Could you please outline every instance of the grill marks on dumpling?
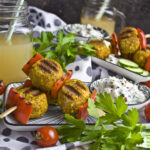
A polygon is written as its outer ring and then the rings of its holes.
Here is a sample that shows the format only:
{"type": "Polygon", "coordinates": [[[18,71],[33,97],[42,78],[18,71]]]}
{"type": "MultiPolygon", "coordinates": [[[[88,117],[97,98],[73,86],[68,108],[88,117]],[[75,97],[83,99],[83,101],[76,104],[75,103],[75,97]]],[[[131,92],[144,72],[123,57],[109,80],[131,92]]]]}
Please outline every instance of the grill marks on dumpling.
{"type": "Polygon", "coordinates": [[[43,59],[41,60],[40,61],[38,65],[39,69],[47,73],[51,74],[53,72],[58,72],[59,70],[58,66],[56,65],[58,64],[54,64],[56,63],[47,59],[43,59]]]}
{"type": "Polygon", "coordinates": [[[74,101],[72,100],[74,100],[71,94],[70,96],[69,93],[67,93],[63,92],[63,94],[66,98],[67,99],[74,101]]]}
{"type": "Polygon", "coordinates": [[[130,29],[128,29],[120,34],[120,39],[126,39],[130,37],[131,37],[131,33],[135,35],[136,35],[134,31],[130,29]],[[129,35],[129,33],[130,33],[130,34],[129,35]]]}
{"type": "Polygon", "coordinates": [[[64,85],[62,93],[66,98],[66,99],[70,100],[74,100],[74,96],[79,96],[77,97],[82,96],[81,92],[78,91],[82,91],[87,89],[86,88],[78,82],[77,82],[73,85],[75,86],[69,85],[64,85]]]}
{"type": "Polygon", "coordinates": [[[69,85],[65,85],[64,89],[65,88],[69,93],[71,92],[78,96],[80,96],[81,95],[78,90],[73,87],[74,86],[69,85]]]}
{"type": "Polygon", "coordinates": [[[79,83],[81,82],[76,82],[76,84],[75,85],[84,90],[86,90],[85,86],[81,84],[79,83]]]}
{"type": "Polygon", "coordinates": [[[130,29],[127,29],[127,30],[121,33],[120,35],[122,36],[129,33],[134,33],[134,31],[130,29]]]}
{"type": "Polygon", "coordinates": [[[38,65],[38,66],[40,70],[41,70],[50,74],[51,74],[51,70],[47,69],[47,67],[46,67],[41,64],[38,65]]]}
{"type": "Polygon", "coordinates": [[[130,37],[131,36],[123,35],[123,37],[122,35],[120,39],[126,39],[130,37]]]}

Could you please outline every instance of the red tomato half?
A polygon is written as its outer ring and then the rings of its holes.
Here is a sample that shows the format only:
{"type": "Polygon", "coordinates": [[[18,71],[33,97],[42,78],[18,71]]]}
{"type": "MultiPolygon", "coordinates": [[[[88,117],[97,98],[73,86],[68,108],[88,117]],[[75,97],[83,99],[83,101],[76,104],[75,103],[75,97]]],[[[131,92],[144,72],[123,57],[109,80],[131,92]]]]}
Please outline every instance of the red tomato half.
{"type": "Polygon", "coordinates": [[[6,88],[6,84],[1,80],[0,81],[0,95],[4,93],[6,88]]]}
{"type": "Polygon", "coordinates": [[[55,128],[48,126],[43,126],[45,127],[41,127],[37,132],[35,137],[36,139],[37,144],[41,147],[48,147],[56,145],[56,144],[58,140],[58,134],[56,130],[55,129],[55,128]]]}
{"type": "Polygon", "coordinates": [[[145,116],[147,121],[150,121],[150,103],[148,103],[145,108],[144,110],[145,116]]]}

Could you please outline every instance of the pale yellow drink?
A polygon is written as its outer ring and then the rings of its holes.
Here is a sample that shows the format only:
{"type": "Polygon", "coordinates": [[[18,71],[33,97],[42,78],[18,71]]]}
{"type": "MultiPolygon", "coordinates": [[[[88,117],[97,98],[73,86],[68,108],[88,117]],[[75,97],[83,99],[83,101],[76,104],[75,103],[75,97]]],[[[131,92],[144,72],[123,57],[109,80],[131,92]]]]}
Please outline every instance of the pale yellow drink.
{"type": "Polygon", "coordinates": [[[94,17],[90,16],[81,16],[81,23],[84,24],[90,24],[94,26],[99,27],[107,31],[110,36],[114,31],[115,29],[115,20],[113,18],[109,18],[105,16],[104,15],[101,19],[97,20],[96,17],[92,16],[94,17]]]}
{"type": "Polygon", "coordinates": [[[22,68],[28,61],[32,56],[33,44],[27,35],[19,34],[15,34],[12,36],[11,43],[6,41],[5,38],[5,34],[0,34],[0,80],[2,80],[8,84],[8,83],[13,82],[19,82],[25,80],[27,76],[25,74],[22,70],[22,68]]]}

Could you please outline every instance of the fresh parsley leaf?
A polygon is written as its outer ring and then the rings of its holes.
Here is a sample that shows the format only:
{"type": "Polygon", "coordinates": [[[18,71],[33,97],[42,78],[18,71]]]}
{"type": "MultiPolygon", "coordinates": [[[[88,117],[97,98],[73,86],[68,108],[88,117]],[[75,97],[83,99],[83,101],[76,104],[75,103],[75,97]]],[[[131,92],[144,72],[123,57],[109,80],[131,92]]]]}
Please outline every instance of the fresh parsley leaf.
{"type": "Polygon", "coordinates": [[[65,116],[67,123],[74,125],[77,127],[81,128],[85,128],[85,122],[82,120],[78,120],[76,119],[72,116],[68,114],[65,114],[65,116]]]}
{"type": "Polygon", "coordinates": [[[99,118],[98,108],[97,110],[95,103],[94,105],[94,101],[90,98],[88,100],[88,106],[89,106],[88,110],[88,114],[96,118],[99,118]]]}
{"type": "Polygon", "coordinates": [[[141,125],[137,125],[138,121],[139,121],[138,117],[139,117],[137,109],[128,110],[126,114],[127,106],[123,97],[119,97],[115,99],[115,104],[113,101],[109,93],[104,93],[104,95],[100,94],[99,93],[96,97],[97,99],[95,104],[90,98],[88,101],[88,106],[89,106],[88,110],[89,114],[97,118],[98,119],[95,125],[95,127],[91,128],[90,129],[87,125],[86,127],[83,121],[82,123],[81,120],[78,120],[72,117],[67,115],[66,118],[68,123],[72,125],[72,126],[61,126],[59,132],[62,137],[62,141],[65,142],[73,141],[77,140],[86,141],[93,141],[93,142],[92,146],[88,149],[93,150],[97,150],[100,148],[103,150],[134,150],[138,144],[142,144],[143,142],[143,138],[141,134],[141,132],[144,128],[145,127],[141,125]],[[105,116],[100,117],[97,112],[97,108],[101,109],[106,112],[105,116]],[[123,123],[121,124],[117,124],[116,121],[119,121],[123,123]],[[109,124],[111,126],[105,126],[109,124]]]}
{"type": "Polygon", "coordinates": [[[87,130],[83,131],[82,135],[80,140],[83,142],[90,141],[95,141],[95,139],[99,138],[101,135],[100,130],[95,130],[97,129],[92,130],[94,129],[89,130],[85,129],[87,130]]]}
{"type": "MultiPolygon", "coordinates": [[[[123,150],[119,148],[119,146],[117,144],[114,143],[114,144],[112,144],[107,141],[106,141],[102,144],[102,147],[101,150],[123,150]]],[[[124,149],[123,149],[124,150],[124,149]]]]}
{"type": "Polygon", "coordinates": [[[117,114],[117,110],[111,98],[110,94],[106,93],[105,92],[103,96],[103,94],[99,94],[96,96],[97,102],[96,104],[97,108],[101,109],[106,112],[109,113],[113,114],[117,114]]]}
{"type": "Polygon", "coordinates": [[[121,96],[119,96],[119,97],[115,99],[116,109],[117,107],[117,113],[119,117],[121,117],[123,113],[124,114],[126,111],[128,106],[125,102],[124,98],[121,96]]]}
{"type": "Polygon", "coordinates": [[[54,38],[53,34],[50,32],[41,32],[41,37],[36,38],[35,37],[33,41],[40,46],[36,49],[36,51],[40,53],[42,51],[53,45],[51,42],[54,38]]]}
{"type": "Polygon", "coordinates": [[[65,113],[66,122],[70,124],[71,126],[64,125],[58,128],[57,129],[58,132],[61,137],[62,135],[62,137],[61,141],[64,142],[72,142],[77,141],[84,130],[86,126],[85,125],[84,121],[82,120],[78,120],[71,116],[72,115],[66,114],[65,113]]]}
{"type": "Polygon", "coordinates": [[[105,131],[104,135],[104,139],[106,136],[107,140],[108,138],[112,140],[112,142],[118,143],[116,142],[121,143],[123,142],[124,143],[127,138],[130,134],[130,129],[127,127],[122,126],[118,126],[116,127],[112,128],[114,129],[109,129],[105,131]]]}
{"type": "Polygon", "coordinates": [[[129,137],[126,141],[126,145],[128,146],[126,146],[128,150],[132,150],[135,146],[143,143],[144,141],[143,142],[143,138],[141,134],[142,133],[133,133],[132,135],[131,133],[130,139],[129,137]]]}
{"type": "Polygon", "coordinates": [[[124,125],[132,127],[133,129],[137,126],[136,125],[139,121],[139,116],[138,112],[136,108],[131,109],[133,110],[129,110],[128,109],[127,114],[123,114],[122,119],[124,120],[122,122],[124,125]]]}
{"type": "Polygon", "coordinates": [[[101,122],[105,123],[106,124],[110,124],[115,122],[121,119],[117,116],[117,115],[109,113],[106,113],[106,115],[101,117],[100,118],[101,122]]]}
{"type": "Polygon", "coordinates": [[[55,51],[53,50],[48,50],[48,51],[45,56],[47,58],[55,59],[56,58],[55,51]]]}
{"type": "Polygon", "coordinates": [[[63,42],[63,32],[61,31],[57,32],[59,33],[57,37],[59,42],[58,43],[56,48],[57,52],[57,55],[60,56],[61,56],[61,50],[63,42]]]}
{"type": "MultiPolygon", "coordinates": [[[[75,43],[75,41],[76,35],[71,33],[70,33],[65,36],[64,37],[62,42],[62,46],[63,45],[70,43],[75,43]]],[[[62,31],[61,30],[61,32],[62,32],[62,31]]]]}
{"type": "Polygon", "coordinates": [[[41,33],[41,37],[35,38],[34,41],[38,47],[37,49],[35,46],[35,52],[37,52],[41,54],[43,56],[50,59],[55,59],[62,67],[64,72],[66,72],[66,66],[71,63],[75,61],[76,55],[82,55],[91,56],[95,56],[95,51],[91,45],[85,44],[76,43],[76,38],[75,34],[72,34],[70,33],[64,36],[63,32],[60,30],[59,32],[58,30],[58,35],[54,36],[51,32],[43,32],[41,33]],[[83,47],[83,50],[78,50],[78,47],[81,46],[83,47]],[[57,41],[58,39],[58,43],[57,41]],[[52,49],[54,50],[51,50],[52,49]]]}
{"type": "Polygon", "coordinates": [[[90,150],[99,150],[99,149],[101,142],[101,138],[102,137],[98,138],[94,144],[88,149],[90,150]]]}
{"type": "Polygon", "coordinates": [[[107,112],[107,114],[99,119],[99,120],[104,121],[105,121],[106,124],[109,124],[117,121],[120,120],[121,117],[123,113],[124,114],[127,109],[127,104],[125,104],[125,101],[122,96],[119,96],[119,97],[115,99],[115,103],[113,102],[111,97],[110,94],[106,93],[103,94],[105,95],[99,94],[97,97],[97,103],[95,104],[97,108],[101,109],[106,112],[107,112]]]}

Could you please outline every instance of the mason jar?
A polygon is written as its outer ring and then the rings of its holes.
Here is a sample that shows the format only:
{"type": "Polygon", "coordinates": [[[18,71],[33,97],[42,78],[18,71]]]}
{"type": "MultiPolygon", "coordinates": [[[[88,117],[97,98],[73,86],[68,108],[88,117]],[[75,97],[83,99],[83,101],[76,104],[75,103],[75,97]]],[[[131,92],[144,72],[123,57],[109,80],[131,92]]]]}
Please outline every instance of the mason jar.
{"type": "Polygon", "coordinates": [[[28,10],[27,3],[25,2],[20,6],[16,6],[17,2],[17,0],[0,0],[0,80],[2,80],[8,84],[8,83],[13,82],[18,82],[23,81],[27,77],[23,71],[22,72],[22,68],[28,61],[32,56],[33,46],[33,39],[32,41],[33,34],[31,25],[29,24],[28,17],[28,10]],[[11,37],[9,33],[12,31],[13,31],[11,37]],[[10,38],[12,39],[8,40],[8,37],[10,38]],[[11,29],[14,28],[14,31],[11,29]],[[15,14],[18,13],[18,15],[15,14]]]}
{"type": "Polygon", "coordinates": [[[115,30],[116,26],[117,23],[117,29],[118,27],[120,31],[125,25],[125,16],[122,12],[118,11],[115,7],[111,6],[110,0],[85,0],[85,5],[82,10],[81,15],[80,22],[83,24],[90,24],[94,26],[99,27],[107,31],[110,36],[115,30]]]}

